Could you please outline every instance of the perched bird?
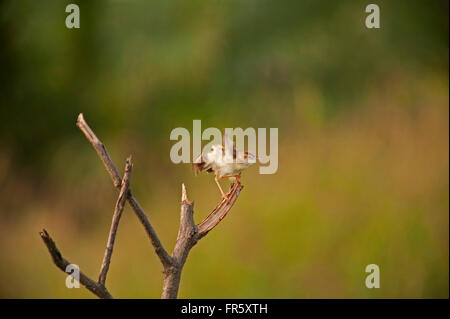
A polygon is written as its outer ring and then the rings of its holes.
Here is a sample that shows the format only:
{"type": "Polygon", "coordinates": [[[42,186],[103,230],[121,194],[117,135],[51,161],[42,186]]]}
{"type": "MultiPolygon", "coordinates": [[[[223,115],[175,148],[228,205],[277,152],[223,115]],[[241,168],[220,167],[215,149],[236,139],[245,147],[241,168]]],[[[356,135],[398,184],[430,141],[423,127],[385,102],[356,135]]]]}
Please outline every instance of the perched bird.
{"type": "Polygon", "coordinates": [[[235,149],[233,143],[229,141],[225,134],[225,146],[218,144],[212,145],[212,146],[209,152],[202,154],[194,161],[193,165],[196,175],[202,171],[210,173],[215,172],[215,181],[222,195],[222,197],[229,201],[229,199],[220,186],[219,179],[226,178],[234,179],[238,182],[240,182],[241,172],[256,162],[257,156],[254,155],[248,152],[240,152],[235,149]]]}

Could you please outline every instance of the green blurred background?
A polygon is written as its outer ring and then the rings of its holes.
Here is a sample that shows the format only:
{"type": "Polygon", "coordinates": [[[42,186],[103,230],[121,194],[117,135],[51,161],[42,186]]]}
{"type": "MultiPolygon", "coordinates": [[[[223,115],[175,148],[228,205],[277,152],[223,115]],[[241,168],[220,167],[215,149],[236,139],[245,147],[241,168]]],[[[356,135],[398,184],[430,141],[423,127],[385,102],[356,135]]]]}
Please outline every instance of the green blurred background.
{"type": "MultiPolygon", "coordinates": [[[[74,124],[80,111],[106,145],[121,173],[127,156],[133,154],[132,188],[168,251],[172,250],[178,229],[181,182],[186,184],[189,197],[195,201],[196,222],[205,217],[221,197],[211,175],[194,176],[189,164],[174,165],[169,159],[171,129],[182,126],[192,130],[192,119],[202,119],[202,127],[279,127],[279,169],[275,175],[260,175],[256,166],[243,173],[244,191],[226,219],[192,250],[182,274],[180,298],[449,298],[449,188],[448,1],[376,1],[381,10],[381,29],[368,29],[364,26],[366,1],[314,1],[222,0],[200,1],[0,1],[0,298],[94,298],[86,289],[66,289],[64,274],[54,266],[37,232],[45,227],[55,239],[64,256],[94,279],[99,272],[117,192],[94,150],[74,124]],[[65,5],[74,2],[81,7],[81,29],[65,28],[65,5]],[[372,263],[381,266],[381,289],[365,288],[365,266],[372,263]]],[[[163,271],[142,227],[128,206],[120,223],[107,285],[116,298],[160,298],[163,271]]]]}

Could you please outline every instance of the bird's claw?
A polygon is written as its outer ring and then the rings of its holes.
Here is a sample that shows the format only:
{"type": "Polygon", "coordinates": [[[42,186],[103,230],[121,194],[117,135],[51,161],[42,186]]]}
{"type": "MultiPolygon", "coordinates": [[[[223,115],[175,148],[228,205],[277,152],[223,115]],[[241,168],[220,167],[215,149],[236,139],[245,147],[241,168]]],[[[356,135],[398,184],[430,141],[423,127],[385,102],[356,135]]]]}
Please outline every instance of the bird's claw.
{"type": "Polygon", "coordinates": [[[222,199],[224,199],[229,203],[230,203],[230,199],[228,195],[226,194],[222,194],[222,199]]]}

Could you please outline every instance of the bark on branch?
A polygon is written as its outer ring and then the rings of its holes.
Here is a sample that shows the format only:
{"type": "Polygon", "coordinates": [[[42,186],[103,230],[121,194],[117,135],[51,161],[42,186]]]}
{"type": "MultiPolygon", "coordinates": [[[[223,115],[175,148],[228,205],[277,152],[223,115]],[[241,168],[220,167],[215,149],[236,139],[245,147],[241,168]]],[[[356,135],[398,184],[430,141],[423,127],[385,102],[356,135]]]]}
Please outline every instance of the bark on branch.
{"type": "MultiPolygon", "coordinates": [[[[62,256],[54,241],[53,240],[45,229],[44,229],[39,233],[45,245],[46,245],[55,265],[65,273],[67,266],[72,264],[64,258],[62,256]]],[[[96,282],[88,277],[80,271],[80,283],[86,287],[90,291],[96,295],[100,298],[105,299],[111,299],[113,298],[104,285],[96,282]]]]}
{"type": "MultiPolygon", "coordinates": [[[[104,145],[98,138],[86,122],[82,113],[77,118],[77,125],[95,149],[112,179],[114,186],[120,190],[118,199],[116,203],[106,249],[97,283],[80,272],[80,283],[100,298],[112,298],[105,286],[106,278],[110,263],[117,230],[121,215],[127,200],[143,226],[149,238],[151,243],[163,266],[164,281],[163,285],[162,298],[177,298],[181,277],[181,273],[190,251],[195,244],[222,221],[236,201],[243,187],[239,182],[233,182],[227,194],[228,201],[224,198],[203,221],[196,225],[193,218],[194,210],[193,202],[188,200],[186,189],[183,183],[182,188],[180,224],[177,238],[172,255],[168,254],[158,237],[146,214],[133,196],[129,186],[129,181],[132,167],[131,156],[127,160],[123,179],[121,178],[104,145]]],[[[43,230],[40,235],[48,249],[56,265],[65,272],[66,268],[70,263],[63,258],[47,231],[43,230]]]]}
{"type": "Polygon", "coordinates": [[[125,171],[118,199],[116,203],[113,217],[111,226],[104,257],[101,267],[98,282],[100,284],[105,285],[106,278],[110,263],[114,245],[117,230],[118,226],[126,201],[129,188],[129,182],[132,166],[131,160],[131,156],[127,159],[126,164],[125,171]]]}
{"type": "Polygon", "coordinates": [[[164,269],[164,277],[162,299],[172,299],[177,298],[181,277],[181,273],[189,253],[193,246],[211,230],[219,224],[227,214],[234,204],[243,187],[238,181],[231,185],[228,195],[229,201],[223,199],[209,215],[199,224],[195,225],[193,216],[194,212],[194,203],[188,200],[186,189],[184,183],[182,186],[181,211],[179,231],[172,257],[174,261],[173,265],[164,269]]]}
{"type": "MultiPolygon", "coordinates": [[[[120,188],[121,184],[121,178],[104,145],[97,137],[86,122],[82,113],[80,113],[77,120],[77,125],[92,145],[101,159],[106,169],[110,175],[116,188],[120,188]]],[[[146,214],[141,207],[132,194],[131,190],[128,191],[127,199],[130,205],[133,209],[138,218],[144,227],[156,252],[164,267],[168,266],[172,264],[172,259],[164,248],[146,214]]]]}

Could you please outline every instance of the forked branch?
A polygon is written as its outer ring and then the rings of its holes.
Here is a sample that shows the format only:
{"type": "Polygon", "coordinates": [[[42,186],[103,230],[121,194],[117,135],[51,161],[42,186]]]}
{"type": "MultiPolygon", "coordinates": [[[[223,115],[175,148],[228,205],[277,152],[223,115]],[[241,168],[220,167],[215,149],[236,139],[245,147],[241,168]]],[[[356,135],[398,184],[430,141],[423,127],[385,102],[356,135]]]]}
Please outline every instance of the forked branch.
{"type": "MultiPolygon", "coordinates": [[[[51,256],[56,266],[64,272],[66,272],[67,266],[69,266],[71,263],[64,258],[62,256],[56,245],[53,240],[45,229],[39,233],[51,256]]],[[[96,282],[88,277],[80,271],[79,274],[80,283],[86,287],[87,289],[100,298],[107,299],[111,299],[113,298],[108,291],[105,286],[101,284],[96,282]]]]}
{"type": "Polygon", "coordinates": [[[183,183],[182,187],[181,212],[179,230],[174,250],[172,256],[174,263],[171,267],[165,268],[164,273],[164,278],[162,298],[172,299],[177,297],[181,276],[181,272],[190,251],[193,246],[211,230],[219,224],[234,204],[243,187],[239,182],[235,182],[231,186],[227,196],[230,200],[223,199],[209,215],[199,224],[195,225],[193,217],[194,211],[192,202],[188,200],[186,189],[183,183]]]}
{"type": "Polygon", "coordinates": [[[108,272],[113,250],[116,234],[119,222],[122,214],[129,189],[129,182],[132,166],[131,160],[131,156],[127,159],[126,164],[125,171],[118,199],[116,203],[111,226],[104,257],[101,268],[98,280],[99,284],[105,285],[106,277],[108,272]]]}
{"type": "MultiPolygon", "coordinates": [[[[129,182],[132,166],[131,157],[127,159],[124,176],[121,178],[104,145],[97,137],[86,122],[82,113],[77,118],[77,125],[95,149],[112,179],[114,186],[120,190],[119,196],[116,203],[106,249],[97,283],[80,272],[80,283],[100,298],[112,298],[105,286],[106,278],[110,263],[117,229],[126,200],[129,203],[145,230],[155,251],[163,266],[164,277],[162,298],[177,298],[182,269],[193,246],[210,231],[219,224],[221,220],[225,217],[236,201],[243,187],[239,182],[233,182],[227,194],[228,200],[223,199],[204,220],[197,225],[194,222],[193,202],[189,201],[184,183],[182,187],[181,211],[179,231],[172,255],[168,254],[158,237],[146,214],[133,196],[129,186],[129,182]]],[[[54,242],[44,229],[40,234],[52,257],[55,264],[64,272],[70,263],[62,257],[54,242]]]]}
{"type": "MultiPolygon", "coordinates": [[[[121,182],[121,178],[104,145],[97,137],[86,122],[82,113],[80,113],[77,120],[77,125],[92,145],[101,159],[106,169],[110,175],[116,188],[120,188],[121,182]]],[[[164,248],[146,214],[141,207],[132,194],[130,189],[128,192],[127,200],[145,229],[149,238],[154,248],[156,253],[164,266],[168,266],[172,263],[172,259],[164,248]]]]}

